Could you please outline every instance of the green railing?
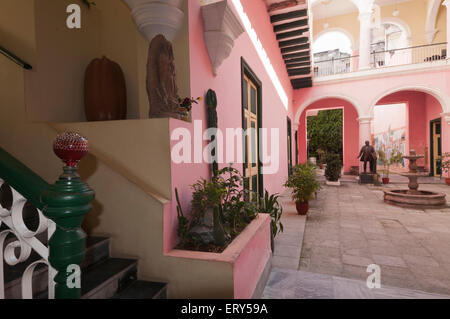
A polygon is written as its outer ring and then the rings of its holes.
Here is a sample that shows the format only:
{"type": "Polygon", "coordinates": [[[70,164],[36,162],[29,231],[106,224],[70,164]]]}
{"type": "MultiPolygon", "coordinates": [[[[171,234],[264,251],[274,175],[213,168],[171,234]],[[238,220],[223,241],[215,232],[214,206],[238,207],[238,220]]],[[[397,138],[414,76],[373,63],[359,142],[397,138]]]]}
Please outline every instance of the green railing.
{"type": "Polygon", "coordinates": [[[49,188],[49,184],[34,172],[0,147],[0,176],[6,183],[17,191],[37,208],[42,210],[44,206],[40,198],[42,193],[49,188]]]}
{"type": "MultiPolygon", "coordinates": [[[[81,224],[85,215],[91,210],[91,202],[94,198],[94,193],[87,184],[83,182],[77,172],[77,163],[87,152],[87,140],[74,133],[66,133],[59,136],[54,144],[54,152],[67,164],[63,169],[63,173],[54,184],[49,184],[6,151],[0,148],[0,178],[9,187],[16,191],[11,207],[3,207],[0,216],[0,224],[5,224],[9,229],[0,232],[1,251],[7,235],[12,233],[19,239],[15,242],[21,247],[22,251],[30,252],[34,249],[42,258],[41,263],[50,264],[49,275],[53,272],[54,276],[54,297],[58,299],[75,299],[81,297],[81,271],[78,266],[84,258],[86,245],[86,235],[81,228],[81,224]],[[26,205],[26,200],[43,212],[39,216],[39,226],[37,231],[28,230],[18,218],[17,213],[22,211],[26,205]],[[48,247],[28,239],[47,230],[51,236],[48,242],[48,247]],[[46,222],[52,225],[52,232],[49,225],[45,225],[46,222]]],[[[4,290],[3,273],[0,273],[0,297],[4,297],[4,290]]],[[[23,292],[23,298],[30,298],[32,294],[31,284],[28,292],[23,292]]],[[[53,282],[50,277],[49,286],[49,298],[53,297],[53,290],[50,291],[53,282]]],[[[30,255],[21,253],[20,262],[26,261],[30,255]]],[[[18,264],[13,260],[10,265],[18,264]]],[[[4,253],[0,251],[0,257],[4,253]]]]}

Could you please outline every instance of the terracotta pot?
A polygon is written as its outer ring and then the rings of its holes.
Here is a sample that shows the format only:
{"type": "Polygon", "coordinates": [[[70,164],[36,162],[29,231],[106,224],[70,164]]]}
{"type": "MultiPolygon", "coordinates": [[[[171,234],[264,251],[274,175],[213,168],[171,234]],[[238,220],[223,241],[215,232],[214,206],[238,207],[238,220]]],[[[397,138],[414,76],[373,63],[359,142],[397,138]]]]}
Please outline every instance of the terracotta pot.
{"type": "Polygon", "coordinates": [[[309,209],[309,202],[307,201],[305,202],[296,202],[296,208],[299,215],[306,215],[309,209]]]}
{"type": "Polygon", "coordinates": [[[448,186],[450,186],[450,178],[446,178],[445,181],[448,186]]]}
{"type": "Polygon", "coordinates": [[[126,119],[127,111],[127,100],[125,80],[121,67],[116,63],[104,57],[100,59],[94,59],[89,65],[86,70],[85,75],[84,91],[85,109],[86,117],[88,121],[100,121],[119,120],[126,119]]]}
{"type": "Polygon", "coordinates": [[[382,178],[382,180],[383,184],[389,184],[390,179],[388,178],[390,177],[386,177],[382,178]]]}
{"type": "Polygon", "coordinates": [[[184,107],[179,107],[178,110],[179,115],[180,113],[181,120],[188,122],[191,122],[191,115],[190,111],[189,111],[184,107]]]}

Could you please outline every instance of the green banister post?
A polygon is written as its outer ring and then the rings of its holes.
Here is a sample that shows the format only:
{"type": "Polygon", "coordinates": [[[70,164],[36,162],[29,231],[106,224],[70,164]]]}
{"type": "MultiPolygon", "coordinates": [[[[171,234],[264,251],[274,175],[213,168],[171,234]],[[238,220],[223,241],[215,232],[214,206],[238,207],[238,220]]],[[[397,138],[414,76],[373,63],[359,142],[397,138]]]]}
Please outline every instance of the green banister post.
{"type": "Polygon", "coordinates": [[[94,191],[85,183],[81,179],[77,172],[77,162],[88,153],[88,140],[75,133],[65,133],[58,136],[54,143],[54,153],[66,163],[60,178],[42,194],[41,199],[44,205],[43,214],[56,223],[56,229],[49,241],[49,263],[57,272],[55,279],[55,299],[77,299],[81,297],[81,287],[74,284],[76,279],[81,283],[81,273],[74,274],[69,266],[80,264],[84,258],[86,246],[86,233],[80,228],[84,217],[91,209],[91,202],[94,198],[94,191]]]}

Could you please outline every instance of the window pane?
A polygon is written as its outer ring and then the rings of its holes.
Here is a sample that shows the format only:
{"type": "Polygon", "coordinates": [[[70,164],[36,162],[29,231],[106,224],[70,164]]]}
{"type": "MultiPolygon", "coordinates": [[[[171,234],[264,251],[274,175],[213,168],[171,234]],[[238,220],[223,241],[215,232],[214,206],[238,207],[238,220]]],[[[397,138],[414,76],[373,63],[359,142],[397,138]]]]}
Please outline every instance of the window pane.
{"type": "Polygon", "coordinates": [[[250,87],[251,93],[251,112],[255,114],[257,114],[257,97],[256,90],[252,87],[250,87]]]}
{"type": "Polygon", "coordinates": [[[246,109],[248,109],[248,84],[246,80],[244,78],[243,91],[243,107],[246,109]]]}

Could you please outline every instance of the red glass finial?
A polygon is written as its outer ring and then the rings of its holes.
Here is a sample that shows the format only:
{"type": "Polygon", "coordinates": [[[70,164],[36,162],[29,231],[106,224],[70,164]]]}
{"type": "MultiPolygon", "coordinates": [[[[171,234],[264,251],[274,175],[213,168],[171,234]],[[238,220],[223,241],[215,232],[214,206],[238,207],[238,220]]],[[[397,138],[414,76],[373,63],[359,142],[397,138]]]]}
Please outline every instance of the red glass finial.
{"type": "Polygon", "coordinates": [[[69,132],[58,135],[53,144],[53,149],[55,154],[68,166],[72,167],[76,167],[78,163],[88,152],[88,140],[77,133],[69,132]]]}

